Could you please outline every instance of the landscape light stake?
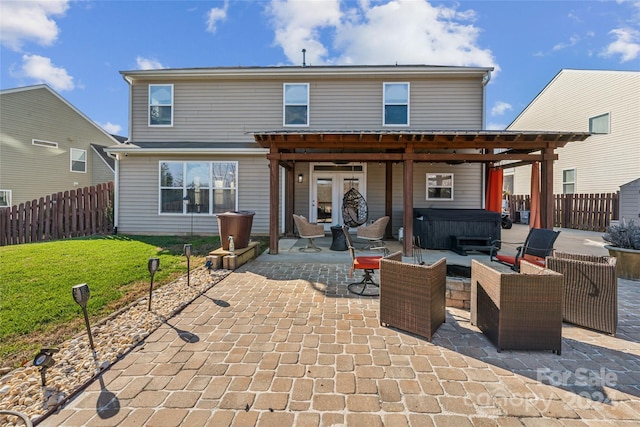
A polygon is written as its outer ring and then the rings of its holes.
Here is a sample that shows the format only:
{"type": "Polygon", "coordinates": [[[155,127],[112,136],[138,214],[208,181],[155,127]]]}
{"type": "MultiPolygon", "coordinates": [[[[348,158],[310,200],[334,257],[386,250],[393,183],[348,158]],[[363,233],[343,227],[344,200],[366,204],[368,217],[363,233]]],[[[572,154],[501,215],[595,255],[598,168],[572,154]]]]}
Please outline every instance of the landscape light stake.
{"type": "Polygon", "coordinates": [[[90,296],[90,291],[88,286],[86,283],[84,284],[77,285],[72,288],[72,295],[76,303],[80,305],[83,311],[85,322],[91,348],[95,353],[95,350],[90,327],[86,306],[90,296]]]}
{"type": "Polygon", "coordinates": [[[184,247],[184,255],[186,256],[187,260],[187,267],[188,271],[187,280],[187,285],[190,286],[190,258],[192,251],[192,244],[185,244],[184,247]]]}
{"type": "Polygon", "coordinates": [[[40,367],[42,386],[46,386],[46,381],[45,374],[47,369],[51,367],[55,364],[55,360],[53,358],[53,353],[60,351],[57,349],[51,349],[43,348],[35,357],[33,363],[35,367],[40,367]]]}
{"type": "Polygon", "coordinates": [[[151,305],[153,286],[153,280],[155,272],[158,270],[160,261],[159,258],[150,258],[148,262],[148,269],[150,273],[151,280],[150,281],[150,287],[149,296],[148,311],[151,311],[151,305]]]}

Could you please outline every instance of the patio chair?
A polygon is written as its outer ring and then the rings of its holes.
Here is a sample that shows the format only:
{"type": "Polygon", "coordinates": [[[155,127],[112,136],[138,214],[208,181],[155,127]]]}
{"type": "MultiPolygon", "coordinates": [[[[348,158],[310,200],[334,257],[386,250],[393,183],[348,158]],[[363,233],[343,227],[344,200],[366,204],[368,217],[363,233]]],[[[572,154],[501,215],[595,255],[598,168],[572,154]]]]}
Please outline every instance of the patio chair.
{"type": "Polygon", "coordinates": [[[617,258],[613,257],[563,253],[557,252],[546,260],[547,268],[563,274],[564,278],[564,302],[563,317],[564,321],[612,335],[616,333],[618,315],[617,306],[617,273],[616,268],[617,258]]]}
{"type": "Polygon", "coordinates": [[[350,277],[353,275],[353,270],[363,270],[364,275],[361,281],[348,284],[347,289],[352,293],[362,296],[379,296],[379,285],[374,282],[373,275],[379,268],[381,256],[357,256],[356,251],[349,233],[349,228],[347,225],[343,225],[343,230],[352,262],[350,273],[350,277]]]}
{"type": "Polygon", "coordinates": [[[324,228],[323,226],[308,222],[308,221],[304,216],[293,214],[294,222],[298,231],[300,238],[308,238],[307,245],[303,248],[298,249],[304,252],[310,251],[319,252],[321,249],[314,244],[313,239],[316,238],[320,238],[325,236],[324,228]]]}
{"type": "Polygon", "coordinates": [[[520,272],[499,271],[474,259],[472,261],[471,320],[497,348],[498,352],[505,350],[551,350],[559,355],[561,354],[562,331],[562,311],[564,278],[561,274],[528,262],[522,262],[520,272]]]}
{"type": "Polygon", "coordinates": [[[402,262],[402,252],[398,251],[380,260],[380,322],[382,326],[392,327],[421,336],[430,341],[433,335],[445,320],[446,312],[445,304],[446,282],[446,259],[443,258],[431,265],[421,265],[402,262]]]}
{"type": "Polygon", "coordinates": [[[384,255],[388,255],[388,251],[384,243],[383,238],[385,234],[387,225],[388,225],[390,218],[389,216],[383,216],[369,225],[358,226],[356,235],[358,239],[366,240],[369,244],[367,248],[373,250],[383,250],[384,255]]]}
{"type": "Polygon", "coordinates": [[[516,248],[517,252],[515,256],[509,255],[498,254],[497,251],[503,243],[510,243],[499,240],[492,241],[492,246],[490,252],[490,257],[491,261],[500,263],[509,266],[515,271],[519,271],[521,260],[525,260],[543,267],[545,266],[545,258],[553,253],[554,248],[554,244],[560,232],[547,229],[532,228],[526,238],[524,243],[516,248]]]}

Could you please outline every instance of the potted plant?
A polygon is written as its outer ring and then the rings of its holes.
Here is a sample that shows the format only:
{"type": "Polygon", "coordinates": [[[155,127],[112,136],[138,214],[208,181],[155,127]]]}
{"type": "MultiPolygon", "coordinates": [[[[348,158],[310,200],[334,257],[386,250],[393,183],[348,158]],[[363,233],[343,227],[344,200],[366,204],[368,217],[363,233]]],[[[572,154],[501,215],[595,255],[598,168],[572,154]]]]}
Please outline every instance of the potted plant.
{"type": "Polygon", "coordinates": [[[617,270],[619,278],[636,280],[640,280],[640,225],[631,220],[623,220],[619,223],[611,225],[606,228],[606,232],[603,236],[603,240],[608,243],[605,247],[609,252],[610,256],[617,257],[617,270]]]}

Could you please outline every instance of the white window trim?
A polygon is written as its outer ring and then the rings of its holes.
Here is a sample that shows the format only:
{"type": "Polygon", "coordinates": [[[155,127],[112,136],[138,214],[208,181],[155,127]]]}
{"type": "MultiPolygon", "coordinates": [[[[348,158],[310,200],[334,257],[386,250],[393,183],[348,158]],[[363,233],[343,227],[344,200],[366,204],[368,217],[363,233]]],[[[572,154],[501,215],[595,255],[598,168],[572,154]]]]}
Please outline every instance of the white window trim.
{"type": "Polygon", "coordinates": [[[573,167],[574,168],[566,168],[562,170],[562,194],[577,194],[576,189],[577,191],[577,168],[573,167]],[[573,171],[574,180],[570,182],[571,181],[565,181],[565,171],[573,171]],[[572,193],[566,193],[565,190],[565,185],[569,185],[567,184],[572,184],[574,187],[574,192],[572,193]]]}
{"type": "Polygon", "coordinates": [[[282,117],[283,127],[310,127],[310,83],[283,83],[283,97],[282,117]],[[293,103],[287,104],[286,101],[286,87],[294,85],[301,86],[306,86],[307,96],[307,104],[297,104],[293,103]],[[289,106],[307,106],[306,124],[286,124],[286,107],[289,106]]]}
{"type": "Polygon", "coordinates": [[[426,200],[437,201],[454,201],[454,173],[426,173],[426,187],[425,194],[426,200]],[[429,187],[429,176],[436,176],[439,175],[451,175],[451,186],[445,186],[429,187]],[[429,198],[429,188],[451,188],[451,198],[429,198]]]}
{"type": "Polygon", "coordinates": [[[70,171],[74,173],[87,173],[88,167],[88,163],[87,150],[75,148],[71,148],[70,151],[70,171]],[[84,170],[82,171],[74,171],[73,168],[74,157],[73,156],[74,151],[79,151],[84,153],[84,170]]]}
{"type": "MultiPolygon", "coordinates": [[[[213,197],[209,196],[209,205],[207,213],[199,213],[195,214],[188,211],[187,206],[183,203],[182,213],[170,212],[162,212],[162,190],[165,188],[179,188],[177,187],[162,187],[162,169],[161,167],[162,163],[182,163],[183,171],[183,177],[187,176],[187,163],[208,163],[210,178],[213,174],[213,163],[235,163],[236,176],[234,186],[226,187],[215,187],[215,180],[211,180],[211,185],[208,187],[210,192],[216,189],[235,189],[235,197],[234,204],[237,211],[239,198],[239,162],[230,160],[208,161],[201,161],[193,159],[194,160],[160,160],[158,163],[158,215],[163,216],[188,216],[195,215],[202,216],[217,217],[218,214],[213,212],[213,197]]],[[[186,196],[188,188],[184,183],[182,189],[182,197],[186,196]]]]}
{"type": "Polygon", "coordinates": [[[383,95],[382,114],[382,118],[383,126],[387,126],[406,127],[410,126],[410,82],[383,82],[383,95]],[[385,107],[388,105],[407,105],[407,124],[387,124],[386,121],[385,107]],[[407,103],[386,103],[386,85],[391,85],[393,84],[403,84],[407,85],[407,103]]]}
{"type": "Polygon", "coordinates": [[[49,141],[38,139],[32,139],[32,145],[47,148],[58,148],[58,143],[56,142],[49,141]]]}
{"type": "Polygon", "coordinates": [[[611,132],[611,114],[608,112],[589,117],[589,132],[598,135],[610,134],[611,132]],[[593,120],[605,116],[607,117],[607,132],[594,132],[590,129],[592,129],[592,122],[593,120]]]}
{"type": "Polygon", "coordinates": [[[8,204],[5,206],[0,206],[1,207],[11,207],[12,205],[12,190],[4,190],[0,189],[0,193],[7,193],[7,198],[8,204]]]}
{"type": "Polygon", "coordinates": [[[148,84],[148,99],[147,103],[148,125],[150,127],[173,127],[174,125],[175,98],[174,84],[148,84]],[[151,124],[151,106],[171,106],[171,124],[167,125],[163,124],[151,124]],[[158,86],[166,86],[171,87],[171,104],[151,104],[151,87],[156,87],[158,86]]]}

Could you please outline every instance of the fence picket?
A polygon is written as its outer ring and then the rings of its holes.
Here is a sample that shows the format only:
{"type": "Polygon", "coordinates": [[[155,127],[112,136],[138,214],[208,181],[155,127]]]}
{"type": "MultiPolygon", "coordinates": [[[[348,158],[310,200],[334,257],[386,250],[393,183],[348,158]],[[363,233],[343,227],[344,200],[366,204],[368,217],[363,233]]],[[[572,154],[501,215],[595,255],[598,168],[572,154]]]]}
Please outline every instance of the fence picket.
{"type": "Polygon", "coordinates": [[[17,205],[0,209],[0,246],[42,241],[107,233],[111,230],[112,226],[110,218],[113,218],[111,210],[114,187],[113,182],[91,187],[79,188],[74,190],[56,193],[17,205]]]}

